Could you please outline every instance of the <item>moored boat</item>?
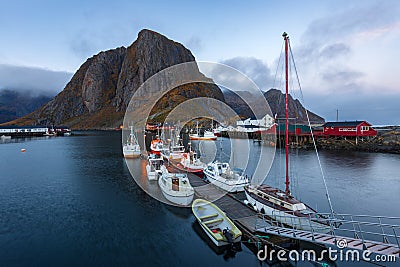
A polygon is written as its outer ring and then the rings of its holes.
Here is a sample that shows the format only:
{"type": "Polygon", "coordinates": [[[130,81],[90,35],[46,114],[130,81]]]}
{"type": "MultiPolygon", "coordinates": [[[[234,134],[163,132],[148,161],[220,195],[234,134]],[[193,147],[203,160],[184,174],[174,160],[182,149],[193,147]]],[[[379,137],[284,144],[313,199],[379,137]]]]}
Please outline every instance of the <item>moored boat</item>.
{"type": "Polygon", "coordinates": [[[330,232],[330,226],[326,218],[321,216],[313,209],[304,203],[298,200],[291,195],[286,194],[285,192],[267,185],[254,186],[254,185],[245,186],[245,194],[249,204],[256,210],[267,215],[280,223],[302,230],[324,233],[330,232]]]}
{"type": "Polygon", "coordinates": [[[186,174],[182,173],[170,173],[163,165],[162,172],[161,176],[158,181],[159,185],[164,196],[167,200],[173,203],[178,205],[185,206],[189,205],[192,201],[194,196],[194,190],[190,183],[188,178],[186,174]]]}
{"type": "Polygon", "coordinates": [[[202,174],[205,166],[206,165],[202,162],[201,162],[199,158],[196,157],[197,153],[193,151],[189,151],[188,153],[184,153],[182,154],[182,158],[179,165],[177,166],[184,170],[189,172],[202,174]]]}
{"type": "Polygon", "coordinates": [[[216,161],[208,164],[203,170],[204,174],[208,180],[216,186],[228,192],[239,192],[244,191],[244,187],[249,184],[249,179],[243,175],[243,171],[241,169],[235,168],[233,170],[230,168],[229,163],[223,163],[216,161]]]}
{"type": "Polygon", "coordinates": [[[161,167],[163,166],[163,162],[164,162],[162,158],[156,157],[156,155],[152,154],[151,153],[148,157],[148,162],[146,166],[146,169],[148,180],[158,180],[158,178],[162,175],[162,171],[161,167]]]}
{"type": "Polygon", "coordinates": [[[203,134],[204,135],[200,135],[198,124],[198,122],[197,121],[196,128],[196,133],[192,134],[189,135],[189,139],[192,140],[217,140],[217,136],[213,134],[215,133],[212,131],[205,130],[203,134]]]}
{"type": "Polygon", "coordinates": [[[291,193],[289,187],[290,180],[289,177],[289,112],[288,107],[289,91],[288,87],[289,83],[288,71],[289,57],[289,38],[287,33],[283,33],[285,48],[285,74],[286,78],[285,85],[285,124],[286,128],[285,133],[285,165],[286,179],[285,184],[286,186],[285,191],[266,185],[256,185],[252,184],[245,187],[245,192],[248,203],[258,211],[274,219],[278,222],[287,225],[288,227],[303,230],[326,233],[332,230],[327,220],[321,216],[319,216],[317,212],[302,202],[296,199],[291,193]]]}
{"type": "Polygon", "coordinates": [[[193,201],[192,207],[192,211],[197,220],[207,235],[212,241],[215,245],[220,246],[236,243],[241,241],[242,232],[238,229],[236,225],[228,218],[226,214],[222,211],[214,204],[206,200],[202,199],[197,199],[193,201]]]}
{"type": "Polygon", "coordinates": [[[182,145],[173,145],[175,146],[171,146],[171,148],[162,152],[161,153],[164,159],[173,163],[177,163],[181,161],[183,157],[184,151],[184,146],[182,145]]]}
{"type": "Polygon", "coordinates": [[[217,136],[211,131],[209,131],[205,130],[203,136],[202,136],[196,133],[197,134],[193,134],[189,135],[190,140],[213,140],[211,141],[217,140],[217,136]]]}
{"type": "Polygon", "coordinates": [[[134,132],[133,126],[130,126],[130,134],[126,142],[123,146],[123,154],[125,158],[135,158],[140,157],[140,147],[138,143],[137,139],[134,132]]]}

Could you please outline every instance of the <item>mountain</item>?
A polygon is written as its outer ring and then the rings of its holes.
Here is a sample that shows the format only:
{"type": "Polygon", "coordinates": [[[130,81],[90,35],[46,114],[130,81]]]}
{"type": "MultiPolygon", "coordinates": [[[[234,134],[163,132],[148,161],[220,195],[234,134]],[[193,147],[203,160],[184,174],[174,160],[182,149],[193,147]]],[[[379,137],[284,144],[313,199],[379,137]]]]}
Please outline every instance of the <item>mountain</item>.
{"type": "Polygon", "coordinates": [[[45,95],[34,95],[27,91],[21,91],[6,89],[2,89],[0,92],[0,123],[11,121],[26,115],[30,113],[38,108],[52,99],[52,97],[45,95]]]}
{"type": "MultiPolygon", "coordinates": [[[[279,90],[275,89],[271,89],[264,93],[265,97],[270,106],[272,113],[278,118],[285,118],[285,95],[279,90]]],[[[306,113],[306,109],[302,105],[298,99],[293,99],[291,95],[289,95],[288,107],[289,111],[289,118],[296,118],[296,123],[308,124],[307,116],[306,113]]],[[[321,117],[311,111],[307,110],[309,118],[311,124],[319,124],[325,122],[324,118],[321,117]]]]}
{"type": "MultiPolygon", "coordinates": [[[[76,129],[113,128],[118,126],[122,123],[123,117],[132,96],[144,81],[161,70],[180,63],[196,61],[192,53],[181,44],[173,41],[160,34],[150,30],[144,29],[138,35],[137,39],[127,48],[121,47],[100,53],[88,59],[83,63],[63,90],[53,99],[32,113],[8,124],[31,125],[39,124],[46,125],[54,124],[58,125],[62,124],[76,129]]],[[[160,100],[153,112],[158,116],[153,116],[153,120],[159,120],[165,117],[170,110],[181,102],[191,98],[205,96],[224,101],[223,93],[215,84],[200,84],[194,83],[185,85],[174,90],[160,100]],[[172,104],[169,97],[174,96],[177,101],[172,104]]]]}
{"type": "MultiPolygon", "coordinates": [[[[285,95],[279,90],[275,89],[271,89],[264,93],[264,96],[268,103],[271,109],[272,115],[278,118],[285,118],[285,95]]],[[[228,105],[237,113],[243,118],[253,117],[254,115],[246,103],[235,93],[231,91],[227,90],[224,93],[225,100],[228,105]]],[[[289,94],[289,118],[296,118],[296,123],[308,124],[307,119],[306,112],[305,108],[301,105],[300,100],[294,99],[289,94]]],[[[315,124],[324,123],[325,121],[323,118],[308,110],[307,109],[311,124],[315,124]]],[[[246,95],[246,98],[251,100],[253,98],[249,95],[246,95]]],[[[254,98],[252,106],[257,106],[253,104],[258,100],[254,98]]],[[[245,92],[240,92],[241,95],[245,94],[245,92]]]]}

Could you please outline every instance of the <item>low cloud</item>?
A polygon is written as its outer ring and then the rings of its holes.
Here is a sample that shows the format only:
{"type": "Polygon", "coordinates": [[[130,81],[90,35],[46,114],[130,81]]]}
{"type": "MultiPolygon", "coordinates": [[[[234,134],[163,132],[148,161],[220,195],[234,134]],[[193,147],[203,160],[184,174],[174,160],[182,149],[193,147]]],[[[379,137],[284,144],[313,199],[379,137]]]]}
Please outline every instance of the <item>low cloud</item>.
{"type": "Polygon", "coordinates": [[[33,67],[19,66],[12,65],[0,64],[0,89],[10,89],[18,91],[30,91],[34,95],[47,94],[51,95],[55,95],[63,89],[67,83],[71,78],[73,74],[68,72],[56,71],[33,67]]]}
{"type": "Polygon", "coordinates": [[[336,58],[348,55],[351,51],[350,47],[347,45],[343,43],[333,43],[335,44],[330,44],[322,48],[319,54],[320,54],[321,57],[325,59],[336,58]]]}
{"type": "Polygon", "coordinates": [[[252,57],[237,57],[229,59],[220,62],[232,67],[238,70],[243,73],[255,82],[258,87],[262,90],[265,91],[273,87],[274,78],[271,74],[270,68],[264,62],[259,59],[252,57]]]}

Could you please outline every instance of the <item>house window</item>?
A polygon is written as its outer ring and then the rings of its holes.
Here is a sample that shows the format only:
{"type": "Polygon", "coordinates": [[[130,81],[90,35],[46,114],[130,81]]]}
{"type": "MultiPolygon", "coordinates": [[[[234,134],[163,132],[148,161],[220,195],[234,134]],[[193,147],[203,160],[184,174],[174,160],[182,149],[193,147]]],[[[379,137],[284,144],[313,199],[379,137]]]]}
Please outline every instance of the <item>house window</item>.
{"type": "Polygon", "coordinates": [[[369,131],[369,126],[361,126],[361,131],[369,131]]]}

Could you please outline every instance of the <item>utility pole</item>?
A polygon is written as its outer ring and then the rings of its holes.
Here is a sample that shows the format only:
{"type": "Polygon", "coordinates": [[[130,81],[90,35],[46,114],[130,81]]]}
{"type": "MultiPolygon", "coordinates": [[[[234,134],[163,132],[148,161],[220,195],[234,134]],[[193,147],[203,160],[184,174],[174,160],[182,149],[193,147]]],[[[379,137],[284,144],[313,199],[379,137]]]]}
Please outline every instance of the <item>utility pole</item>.
{"type": "Polygon", "coordinates": [[[339,111],[340,110],[336,109],[336,122],[340,121],[339,120],[339,111]]]}

